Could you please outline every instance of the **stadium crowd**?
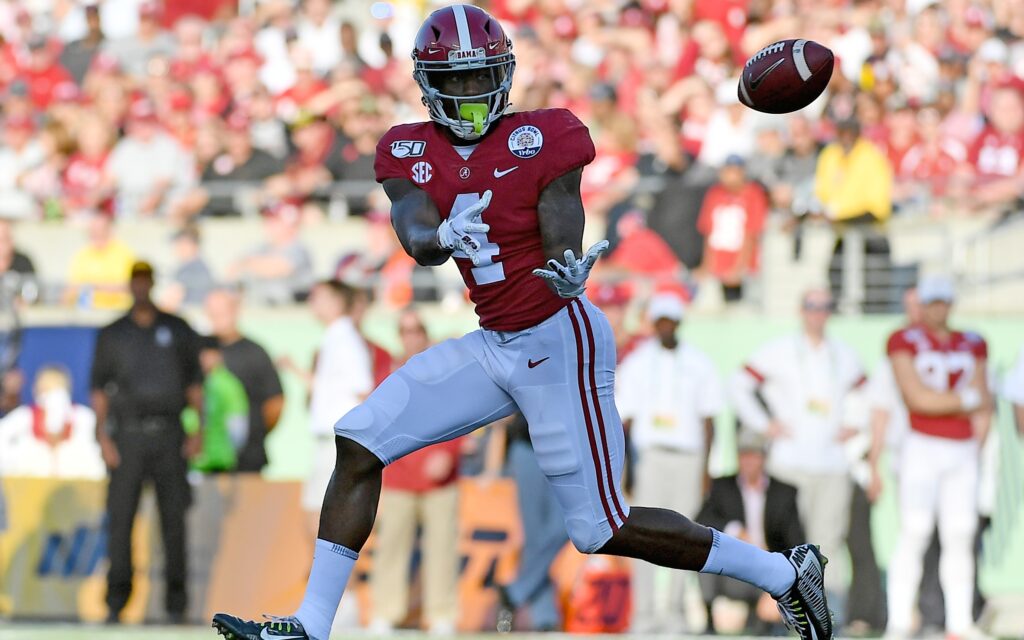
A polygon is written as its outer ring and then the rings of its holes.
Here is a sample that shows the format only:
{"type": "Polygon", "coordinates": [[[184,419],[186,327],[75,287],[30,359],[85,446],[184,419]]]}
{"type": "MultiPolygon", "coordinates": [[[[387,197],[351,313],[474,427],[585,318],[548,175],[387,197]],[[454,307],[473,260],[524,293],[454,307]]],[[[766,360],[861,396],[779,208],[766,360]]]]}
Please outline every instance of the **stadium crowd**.
{"type": "MultiPolygon", "coordinates": [[[[884,629],[884,604],[852,595],[883,592],[864,520],[880,490],[876,427],[904,415],[894,380],[868,381],[852,350],[825,331],[837,289],[808,291],[800,308],[803,330],[752,353],[746,367],[720,380],[711,362],[688,340],[676,341],[686,302],[700,283],[719,282],[726,302],[742,301],[759,271],[759,241],[768,223],[798,232],[807,223],[867,234],[866,252],[888,257],[885,223],[893,216],[998,218],[1019,212],[1024,191],[1024,3],[1012,0],[496,0],[481,3],[513,33],[517,63],[512,99],[516,108],[569,107],[590,127],[598,155],[582,177],[588,223],[604,230],[612,245],[591,293],[615,325],[622,362],[620,407],[633,439],[632,493],[774,550],[811,537],[837,557],[850,545],[853,583],[829,585],[843,621],[852,632],[884,629]],[[762,116],[738,104],[735,82],[745,59],[761,47],[795,33],[832,47],[838,64],[826,95],[801,112],[784,118],[762,116]],[[715,420],[730,404],[742,422],[739,476],[728,484],[706,476],[715,420]],[[644,336],[626,332],[625,309],[643,307],[644,336]],[[692,491],[667,494],[651,480],[668,474],[692,491]],[[802,521],[781,522],[772,514],[797,509],[802,521]]],[[[374,281],[376,303],[396,311],[439,294],[393,239],[384,195],[373,181],[376,140],[393,124],[425,118],[407,50],[428,3],[264,0],[254,3],[127,0],[0,1],[0,88],[3,136],[0,146],[0,270],[5,290],[25,304],[41,301],[114,312],[133,305],[128,275],[154,274],[117,232],[121,222],[160,218],[173,226],[176,263],[156,301],[162,308],[203,310],[216,336],[193,345],[206,396],[222,413],[202,421],[222,427],[221,447],[206,448],[197,469],[259,471],[267,461],[262,441],[281,416],[280,369],[308,382],[317,438],[332,438],[330,424],[394,366],[389,356],[357,333],[368,295],[351,285],[374,281]],[[312,371],[270,357],[237,329],[239,308],[306,302],[327,333],[312,371]],[[39,220],[80,228],[84,240],[56,294],[41,295],[31,259],[17,250],[18,221],[39,220]],[[259,216],[266,240],[219,273],[204,263],[201,247],[205,219],[259,216]],[[332,273],[317,273],[299,231],[345,218],[368,226],[365,251],[340,256],[332,273]]],[[[5,379],[5,416],[0,422],[0,472],[99,477],[110,457],[95,443],[96,415],[70,401],[68,372],[54,367],[35,377],[33,402],[17,409],[5,379]]],[[[386,535],[405,558],[421,502],[452,514],[457,449],[408,462],[385,478],[386,535]]],[[[440,632],[454,625],[453,583],[454,539],[441,533],[428,540],[434,595],[426,623],[440,632]]],[[[686,629],[676,588],[668,610],[654,612],[651,571],[637,566],[635,630],[674,632],[686,629]]],[[[534,590],[505,585],[502,607],[531,609],[531,623],[543,629],[561,625],[543,565],[534,590]]],[[[509,446],[488,453],[485,475],[509,468],[519,483],[531,482],[524,424],[494,432],[509,446]]],[[[700,584],[710,612],[717,595],[750,602],[750,629],[764,631],[777,621],[758,599],[722,583],[700,584]]],[[[329,460],[316,461],[303,506],[314,524],[334,460],[328,447],[329,460]]],[[[422,318],[407,309],[400,318],[404,360],[429,343],[422,318]]],[[[1024,429],[1024,352],[1004,387],[1024,429]]],[[[404,621],[404,596],[372,621],[381,632],[404,621]]],[[[401,562],[373,579],[376,592],[395,594],[401,562]]],[[[933,514],[909,544],[922,554],[935,526],[933,514]]],[[[922,303],[952,303],[952,293],[932,282],[922,303]]],[[[926,623],[944,625],[941,611],[926,623]]]]}
{"type": "MultiPolygon", "coordinates": [[[[515,108],[569,107],[589,125],[598,154],[584,176],[584,198],[593,226],[605,226],[614,249],[607,264],[631,274],[722,282],[727,300],[742,299],[744,282],[759,271],[758,240],[769,218],[796,229],[807,219],[870,229],[869,253],[887,256],[884,223],[892,215],[943,217],[1016,211],[1024,183],[1024,8],[1012,1],[863,0],[856,2],[661,0],[595,2],[504,0],[485,3],[514,35],[517,66],[512,98],[515,108]],[[834,50],[838,63],[827,93],[810,107],[790,117],[765,117],[739,105],[734,84],[745,58],[770,41],[796,33],[823,43],[834,50]]],[[[386,219],[382,193],[372,184],[375,142],[390,125],[424,117],[407,50],[424,8],[417,3],[258,2],[241,14],[232,2],[160,4],[157,0],[4,2],[0,74],[4,137],[0,151],[0,209],[5,219],[41,219],[90,228],[90,217],[105,216],[117,221],[159,217],[180,226],[212,216],[264,214],[275,219],[268,246],[215,278],[250,284],[257,302],[277,302],[307,292],[312,282],[301,246],[280,236],[294,236],[295,228],[345,216],[386,219]],[[286,259],[288,277],[270,276],[272,257],[286,259]],[[262,279],[282,280],[265,291],[262,279]]],[[[359,267],[373,271],[410,269],[386,253],[359,267]]],[[[78,264],[68,282],[101,276],[78,264]]]]}

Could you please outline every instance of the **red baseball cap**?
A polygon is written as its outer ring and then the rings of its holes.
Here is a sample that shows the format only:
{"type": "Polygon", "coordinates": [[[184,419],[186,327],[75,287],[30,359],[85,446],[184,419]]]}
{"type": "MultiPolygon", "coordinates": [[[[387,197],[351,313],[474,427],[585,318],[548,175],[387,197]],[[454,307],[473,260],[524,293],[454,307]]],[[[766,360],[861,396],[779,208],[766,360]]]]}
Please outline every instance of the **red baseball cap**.
{"type": "Polygon", "coordinates": [[[589,288],[587,294],[589,299],[596,305],[600,307],[611,306],[624,306],[628,304],[630,299],[629,293],[625,286],[621,284],[601,283],[594,287],[589,288]]]}

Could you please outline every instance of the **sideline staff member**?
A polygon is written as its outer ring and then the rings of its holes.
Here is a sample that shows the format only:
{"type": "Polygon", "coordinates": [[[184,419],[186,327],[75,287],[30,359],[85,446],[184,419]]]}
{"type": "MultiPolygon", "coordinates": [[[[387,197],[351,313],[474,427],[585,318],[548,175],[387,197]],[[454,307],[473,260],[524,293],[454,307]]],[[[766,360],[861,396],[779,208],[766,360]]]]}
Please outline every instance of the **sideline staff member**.
{"type": "Polygon", "coordinates": [[[201,373],[198,360],[198,336],[182,318],[158,310],[150,298],[153,282],[153,269],[147,262],[136,262],[131,268],[130,283],[133,305],[127,314],[102,329],[97,338],[91,378],[92,400],[97,419],[97,436],[110,476],[107,506],[109,526],[108,621],[116,622],[132,591],[131,533],[143,485],[148,478],[155,486],[165,553],[166,609],[171,622],[184,622],[186,599],[185,515],[191,499],[187,476],[187,459],[199,453],[201,435],[186,437],[179,417],[187,404],[201,413],[202,403],[201,373]]]}

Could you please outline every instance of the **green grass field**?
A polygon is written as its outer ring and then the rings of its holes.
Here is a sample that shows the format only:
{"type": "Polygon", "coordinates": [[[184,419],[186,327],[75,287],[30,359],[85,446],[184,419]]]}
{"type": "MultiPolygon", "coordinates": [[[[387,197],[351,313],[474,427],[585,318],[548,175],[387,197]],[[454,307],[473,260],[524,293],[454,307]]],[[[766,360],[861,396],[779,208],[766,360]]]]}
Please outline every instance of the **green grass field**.
{"type": "MultiPolygon", "coordinates": [[[[211,628],[189,627],[130,626],[114,628],[97,626],[41,624],[37,625],[25,624],[4,625],[0,622],[0,640],[195,640],[220,638],[211,628]]],[[[544,634],[509,634],[505,635],[489,634],[459,635],[460,640],[517,640],[535,639],[560,640],[582,637],[574,635],[548,633],[544,634]]],[[[709,638],[713,636],[662,636],[650,635],[640,636],[623,635],[614,637],[626,640],[633,639],[655,640],[660,638],[678,640],[689,638],[709,638]]],[[[432,640],[436,637],[413,631],[399,631],[393,637],[402,640],[432,640]]],[[[368,634],[333,635],[331,640],[369,640],[375,636],[368,634]]],[[[745,640],[740,636],[730,636],[730,640],[745,640]]]]}

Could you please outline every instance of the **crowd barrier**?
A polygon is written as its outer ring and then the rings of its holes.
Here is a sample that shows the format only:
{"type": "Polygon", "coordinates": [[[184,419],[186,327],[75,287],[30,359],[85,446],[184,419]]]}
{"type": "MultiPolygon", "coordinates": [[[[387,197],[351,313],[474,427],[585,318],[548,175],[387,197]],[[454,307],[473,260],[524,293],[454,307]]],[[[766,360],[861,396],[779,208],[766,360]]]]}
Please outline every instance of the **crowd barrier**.
{"type": "MultiPolygon", "coordinates": [[[[193,485],[193,505],[189,515],[189,617],[200,624],[219,610],[255,618],[266,612],[293,612],[301,599],[312,556],[312,543],[300,506],[300,482],[269,482],[253,474],[205,476],[193,485]]],[[[0,536],[0,612],[17,618],[103,622],[107,613],[104,600],[107,559],[105,513],[106,482],[9,477],[1,482],[8,504],[9,530],[0,536]]],[[[459,563],[460,630],[483,630],[492,624],[495,599],[494,585],[514,578],[522,536],[518,518],[514,484],[506,478],[485,483],[465,478],[460,487],[459,563]]],[[[587,591],[588,603],[568,600],[588,559],[567,546],[554,565],[554,576],[570,613],[570,625],[593,630],[622,629],[628,621],[628,576],[622,563],[614,564],[608,587],[587,591]]],[[[150,494],[142,501],[133,536],[134,590],[121,619],[127,623],[163,621],[163,562],[155,504],[150,494]]],[[[376,552],[373,536],[360,556],[351,584],[358,598],[360,624],[365,624],[373,614],[368,578],[376,552]]],[[[413,585],[420,565],[415,554],[410,560],[413,585]]],[[[420,600],[413,588],[413,620],[420,600]]]]}

